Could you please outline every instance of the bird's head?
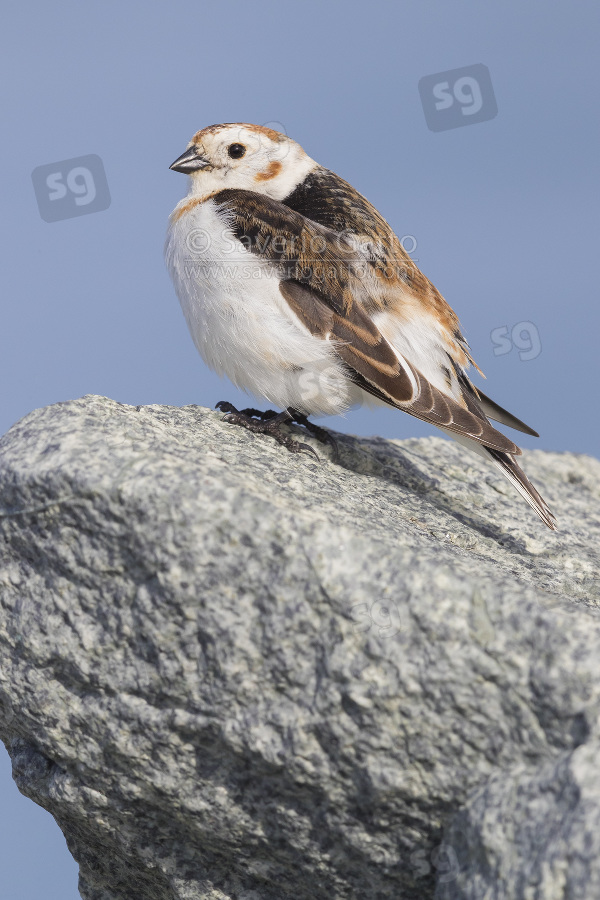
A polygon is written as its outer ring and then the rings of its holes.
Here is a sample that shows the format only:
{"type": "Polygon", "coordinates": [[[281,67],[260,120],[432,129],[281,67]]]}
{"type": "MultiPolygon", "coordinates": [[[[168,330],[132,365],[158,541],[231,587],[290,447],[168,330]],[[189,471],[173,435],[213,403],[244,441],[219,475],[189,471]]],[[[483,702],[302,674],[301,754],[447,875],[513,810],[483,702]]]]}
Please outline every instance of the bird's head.
{"type": "Polygon", "coordinates": [[[169,168],[191,176],[190,194],[201,197],[207,197],[216,192],[229,188],[249,190],[265,194],[274,199],[282,200],[297,186],[316,165],[298,144],[285,135],[264,126],[236,123],[210,126],[196,133],[185,151],[169,168]]]}

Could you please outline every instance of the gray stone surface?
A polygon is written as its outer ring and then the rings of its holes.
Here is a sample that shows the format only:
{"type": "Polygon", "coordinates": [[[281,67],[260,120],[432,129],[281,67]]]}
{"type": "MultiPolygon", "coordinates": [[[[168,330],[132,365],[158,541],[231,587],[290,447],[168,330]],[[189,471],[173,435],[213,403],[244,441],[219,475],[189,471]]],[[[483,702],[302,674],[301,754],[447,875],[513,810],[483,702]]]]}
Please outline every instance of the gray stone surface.
{"type": "Polygon", "coordinates": [[[495,471],[444,439],[389,441],[340,436],[341,462],[334,466],[322,445],[312,442],[324,462],[290,454],[270,440],[222,423],[220,414],[200,408],[128,407],[99,396],[34,411],[0,440],[0,736],[9,749],[19,790],[54,814],[80,867],[80,891],[85,900],[318,900],[395,898],[569,900],[600,897],[600,777],[597,764],[600,697],[600,462],[585,456],[536,452],[525,454],[524,466],[557,514],[559,531],[551,534],[495,471]]]}

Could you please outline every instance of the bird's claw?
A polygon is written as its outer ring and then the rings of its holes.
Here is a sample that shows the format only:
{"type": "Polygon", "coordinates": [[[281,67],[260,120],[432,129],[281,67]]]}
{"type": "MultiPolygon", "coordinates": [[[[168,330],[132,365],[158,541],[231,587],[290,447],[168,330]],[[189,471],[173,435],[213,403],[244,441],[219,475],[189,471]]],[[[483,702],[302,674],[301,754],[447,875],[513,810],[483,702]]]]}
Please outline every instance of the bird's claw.
{"type": "Polygon", "coordinates": [[[241,426],[254,433],[266,434],[271,436],[281,445],[285,447],[289,452],[298,453],[305,451],[313,455],[317,462],[322,462],[315,450],[308,444],[294,440],[280,431],[280,425],[290,422],[295,418],[293,411],[285,411],[280,413],[270,410],[263,413],[253,409],[238,410],[230,403],[226,401],[219,401],[215,408],[225,413],[222,420],[227,423],[241,426]]]}

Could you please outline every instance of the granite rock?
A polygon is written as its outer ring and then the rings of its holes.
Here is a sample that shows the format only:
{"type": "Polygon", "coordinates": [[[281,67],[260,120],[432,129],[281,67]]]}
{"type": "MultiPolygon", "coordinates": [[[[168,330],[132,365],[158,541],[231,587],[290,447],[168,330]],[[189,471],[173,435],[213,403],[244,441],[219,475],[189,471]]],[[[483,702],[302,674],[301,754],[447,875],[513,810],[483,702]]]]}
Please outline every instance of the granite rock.
{"type": "Polygon", "coordinates": [[[221,414],[203,408],[132,407],[92,396],[34,411],[0,440],[0,736],[10,752],[18,788],[54,815],[79,866],[83,900],[379,900],[385,898],[576,900],[600,896],[600,778],[597,765],[600,698],[600,463],[592,457],[527,451],[523,465],[557,515],[559,532],[549,532],[498,473],[442,438],[389,441],[339,435],[340,458],[310,437],[321,462],[223,422],[221,414]]]}

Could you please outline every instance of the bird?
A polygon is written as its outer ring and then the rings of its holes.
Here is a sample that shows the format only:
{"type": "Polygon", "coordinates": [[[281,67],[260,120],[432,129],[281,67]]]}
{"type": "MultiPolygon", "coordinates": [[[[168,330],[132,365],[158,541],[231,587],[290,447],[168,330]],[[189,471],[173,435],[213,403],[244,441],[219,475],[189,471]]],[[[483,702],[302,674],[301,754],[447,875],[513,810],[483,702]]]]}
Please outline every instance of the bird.
{"type": "Polygon", "coordinates": [[[556,530],[556,518],[515,460],[523,451],[492,424],[489,419],[535,437],[539,434],[488,397],[471,381],[468,372],[472,365],[480,374],[455,312],[413,261],[386,220],[369,201],[341,177],[313,160],[295,140],[266,126],[225,122],[198,131],[169,169],[189,176],[189,191],[170,214],[164,257],[194,343],[207,365],[246,392],[263,398],[282,411],[238,410],[224,400],[217,404],[227,422],[271,435],[293,453],[312,448],[285,435],[279,427],[294,420],[320,439],[335,443],[326,430],[308,421],[308,416],[336,415],[363,403],[384,404],[430,423],[495,466],[511,483],[550,529],[556,530]]]}

